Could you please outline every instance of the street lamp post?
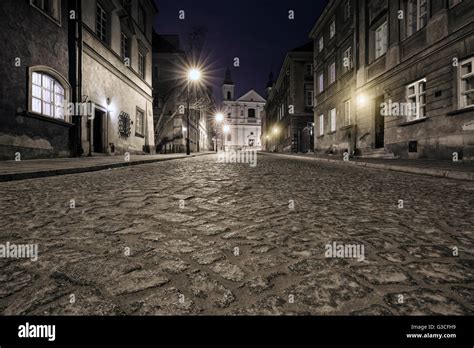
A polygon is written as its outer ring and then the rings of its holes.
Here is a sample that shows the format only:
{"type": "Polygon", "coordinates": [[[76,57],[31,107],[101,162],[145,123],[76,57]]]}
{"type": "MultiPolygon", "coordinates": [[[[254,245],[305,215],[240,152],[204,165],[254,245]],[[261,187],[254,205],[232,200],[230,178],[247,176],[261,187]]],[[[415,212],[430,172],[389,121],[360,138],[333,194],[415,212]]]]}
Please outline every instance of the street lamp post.
{"type": "Polygon", "coordinates": [[[222,144],[223,142],[223,147],[224,151],[226,151],[225,149],[224,140],[225,142],[225,137],[224,135],[230,132],[230,126],[228,125],[223,125],[223,133],[222,135],[223,139],[222,144]]]}
{"type": "Polygon", "coordinates": [[[188,71],[187,86],[187,127],[186,148],[186,155],[190,156],[190,135],[191,131],[190,124],[190,85],[191,81],[197,81],[201,78],[201,73],[198,69],[194,68],[193,68],[188,71]]]}
{"type": "MultiPolygon", "coordinates": [[[[216,125],[216,132],[217,130],[217,124],[219,124],[223,122],[224,120],[224,115],[220,112],[215,115],[216,125]]],[[[222,147],[223,145],[224,139],[223,132],[223,128],[222,130],[222,147]]],[[[217,148],[217,137],[216,135],[216,150],[217,148]]]]}

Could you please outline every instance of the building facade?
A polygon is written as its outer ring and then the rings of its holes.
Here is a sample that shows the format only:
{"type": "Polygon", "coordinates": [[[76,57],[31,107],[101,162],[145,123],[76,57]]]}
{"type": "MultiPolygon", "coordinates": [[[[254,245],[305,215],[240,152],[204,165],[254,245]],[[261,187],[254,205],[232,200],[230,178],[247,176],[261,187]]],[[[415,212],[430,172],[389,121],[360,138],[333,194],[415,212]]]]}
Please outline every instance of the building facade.
{"type": "Polygon", "coordinates": [[[158,12],[152,0],[123,1],[103,0],[73,0],[69,1],[51,0],[1,1],[2,23],[8,23],[1,31],[1,40],[5,45],[0,54],[8,64],[3,65],[0,71],[3,80],[1,98],[0,159],[84,156],[96,154],[151,153],[154,149],[152,106],[151,41],[153,16],[158,12]]]}
{"type": "Polygon", "coordinates": [[[231,77],[231,71],[227,69],[226,74],[222,88],[222,107],[224,119],[217,141],[221,149],[223,142],[225,150],[242,150],[249,149],[259,151],[262,149],[261,138],[261,118],[264,112],[266,100],[252,89],[240,97],[236,99],[234,95],[235,87],[231,77]],[[229,130],[224,134],[223,130],[224,126],[228,126],[229,130]]]}
{"type": "Polygon", "coordinates": [[[474,30],[474,5],[473,1],[449,0],[409,0],[397,1],[375,0],[335,0],[330,2],[310,34],[315,43],[315,66],[321,66],[321,71],[326,71],[322,85],[322,93],[318,88],[321,82],[317,77],[314,86],[318,89],[314,116],[316,125],[315,144],[316,152],[340,154],[347,151],[362,157],[386,157],[450,159],[454,157],[466,160],[474,159],[474,104],[473,100],[474,30]],[[327,39],[332,33],[335,47],[326,46],[327,39]],[[321,55],[317,48],[321,41],[325,45],[321,55]],[[353,41],[349,56],[345,53],[353,41]],[[334,69],[331,61],[336,61],[334,69]],[[351,37],[347,36],[348,28],[351,37]]]}
{"type": "Polygon", "coordinates": [[[71,117],[65,114],[64,104],[72,100],[71,78],[74,73],[69,70],[70,51],[68,44],[69,29],[68,5],[59,1],[50,1],[47,7],[43,1],[1,1],[0,6],[0,13],[2,13],[2,30],[0,30],[0,41],[2,45],[0,56],[2,63],[0,67],[0,146],[0,160],[25,159],[43,157],[66,157],[71,155],[72,130],[73,126],[71,117]]]}
{"type": "Polygon", "coordinates": [[[266,86],[269,94],[265,110],[266,112],[266,132],[265,139],[267,143],[267,150],[277,152],[310,152],[313,148],[313,120],[314,88],[313,77],[314,73],[313,56],[313,41],[294,49],[287,53],[278,77],[273,87],[266,86]]]}
{"type": "Polygon", "coordinates": [[[314,113],[315,131],[315,152],[320,153],[342,153],[348,151],[352,153],[355,148],[355,125],[354,98],[356,87],[356,71],[354,67],[354,60],[355,34],[356,24],[355,20],[353,2],[345,0],[337,0],[329,3],[310,35],[314,42],[314,69],[315,77],[314,81],[315,101],[314,113]]]}
{"type": "Polygon", "coordinates": [[[153,1],[149,0],[131,1],[91,0],[82,0],[82,17],[83,55],[82,70],[83,98],[95,105],[95,110],[92,119],[82,121],[82,146],[86,154],[94,153],[119,154],[127,152],[141,154],[154,152],[155,147],[154,142],[152,84],[152,22],[157,10],[153,1]]]}

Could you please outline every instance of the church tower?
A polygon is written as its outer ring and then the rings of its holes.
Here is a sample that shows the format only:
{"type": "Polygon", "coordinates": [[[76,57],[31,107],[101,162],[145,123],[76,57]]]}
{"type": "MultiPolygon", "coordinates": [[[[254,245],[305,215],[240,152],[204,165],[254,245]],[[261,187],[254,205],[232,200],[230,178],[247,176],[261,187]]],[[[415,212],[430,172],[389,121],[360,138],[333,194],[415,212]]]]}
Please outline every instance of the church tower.
{"type": "Polygon", "coordinates": [[[228,67],[226,70],[225,77],[222,88],[222,97],[224,101],[233,100],[234,100],[234,90],[235,86],[232,80],[231,73],[230,69],[228,67]]]}
{"type": "Polygon", "coordinates": [[[270,72],[269,76],[269,80],[266,86],[266,98],[268,99],[269,96],[272,89],[273,88],[275,83],[273,75],[273,72],[270,72]]]}

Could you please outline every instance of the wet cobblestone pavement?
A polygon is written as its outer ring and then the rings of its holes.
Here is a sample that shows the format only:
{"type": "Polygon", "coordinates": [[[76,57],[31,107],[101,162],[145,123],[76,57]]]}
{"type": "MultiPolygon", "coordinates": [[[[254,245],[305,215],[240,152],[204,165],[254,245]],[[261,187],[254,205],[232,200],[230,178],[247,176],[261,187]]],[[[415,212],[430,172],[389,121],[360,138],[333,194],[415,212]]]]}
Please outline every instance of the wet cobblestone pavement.
{"type": "Polygon", "coordinates": [[[311,314],[316,315],[367,315],[472,314],[474,310],[474,213],[474,184],[467,182],[262,155],[258,157],[258,165],[217,163],[215,154],[190,159],[150,164],[91,173],[0,183],[0,244],[39,244],[38,260],[0,258],[0,313],[5,315],[30,314],[114,315],[119,314],[150,315],[198,314],[251,315],[311,314]],[[334,244],[363,246],[363,259],[347,257],[327,258],[327,245],[334,244]]]}

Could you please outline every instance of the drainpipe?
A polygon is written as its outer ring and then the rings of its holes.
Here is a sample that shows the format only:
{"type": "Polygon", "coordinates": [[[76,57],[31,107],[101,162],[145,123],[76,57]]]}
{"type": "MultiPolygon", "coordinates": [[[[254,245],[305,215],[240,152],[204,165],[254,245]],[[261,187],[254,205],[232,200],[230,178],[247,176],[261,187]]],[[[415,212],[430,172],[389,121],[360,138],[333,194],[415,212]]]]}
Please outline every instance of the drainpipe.
{"type": "MultiPolygon", "coordinates": [[[[78,24],[77,23],[78,33],[78,65],[77,69],[78,73],[78,99],[82,104],[82,79],[83,57],[83,43],[82,20],[82,0],[77,0],[78,24]]],[[[82,142],[82,117],[78,117],[78,122],[77,137],[78,141],[78,151],[80,157],[83,153],[82,142]]]]}
{"type": "MultiPolygon", "coordinates": [[[[68,13],[73,10],[76,14],[76,21],[68,21],[68,40],[69,62],[69,78],[72,86],[71,101],[74,105],[74,109],[76,112],[78,103],[82,103],[82,9],[80,0],[78,0],[69,2],[68,13]]],[[[75,157],[80,157],[83,152],[81,135],[82,137],[82,116],[74,114],[72,116],[72,121],[73,125],[71,135],[71,145],[72,155],[75,157]]]]}
{"type": "MultiPolygon", "coordinates": [[[[359,54],[359,18],[360,2],[359,0],[355,0],[354,23],[355,28],[354,29],[354,69],[355,87],[356,92],[357,90],[357,72],[359,68],[360,63],[359,54]]],[[[353,155],[355,156],[357,152],[358,125],[357,114],[358,116],[357,95],[354,101],[355,110],[354,117],[354,146],[353,155]]]]}

